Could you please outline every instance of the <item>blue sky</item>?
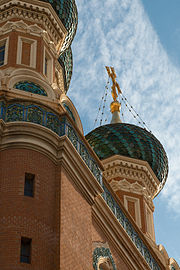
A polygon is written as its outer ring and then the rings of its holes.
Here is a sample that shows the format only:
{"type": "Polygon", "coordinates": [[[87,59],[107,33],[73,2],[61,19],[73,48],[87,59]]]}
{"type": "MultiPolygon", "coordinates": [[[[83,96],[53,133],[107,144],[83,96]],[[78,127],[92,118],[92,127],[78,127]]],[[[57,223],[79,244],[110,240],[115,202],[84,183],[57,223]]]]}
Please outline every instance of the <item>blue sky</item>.
{"type": "Polygon", "coordinates": [[[180,13],[180,1],[178,0],[172,0],[174,1],[166,0],[143,0],[142,2],[151,22],[164,48],[167,52],[170,59],[179,69],[180,67],[180,13]]]}
{"type": "MultiPolygon", "coordinates": [[[[179,126],[180,105],[180,0],[76,0],[76,1],[79,13],[79,19],[78,30],[72,47],[73,51],[74,64],[73,77],[68,95],[72,100],[76,107],[80,115],[84,128],[85,134],[92,130],[97,115],[98,109],[105,87],[107,80],[107,75],[104,66],[109,65],[114,66],[118,77],[118,81],[124,94],[130,103],[136,110],[156,137],[161,141],[168,155],[170,170],[167,182],[163,190],[155,200],[155,219],[156,239],[157,243],[164,245],[170,257],[174,257],[180,265],[180,248],[179,244],[180,234],[179,230],[180,218],[180,175],[179,171],[180,157],[180,124],[179,126]]],[[[109,105],[111,101],[111,97],[109,93],[107,100],[104,119],[107,118],[109,122],[111,117],[109,110],[109,105]]],[[[130,114],[124,112],[125,122],[135,123],[130,114]]]]}

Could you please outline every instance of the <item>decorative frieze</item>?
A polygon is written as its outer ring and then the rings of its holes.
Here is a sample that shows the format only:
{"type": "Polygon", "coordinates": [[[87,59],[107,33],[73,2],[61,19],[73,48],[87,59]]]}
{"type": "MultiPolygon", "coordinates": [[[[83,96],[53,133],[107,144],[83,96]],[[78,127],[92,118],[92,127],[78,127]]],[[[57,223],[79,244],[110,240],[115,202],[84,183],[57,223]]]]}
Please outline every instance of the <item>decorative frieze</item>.
{"type": "Polygon", "coordinates": [[[154,205],[152,200],[151,195],[146,188],[146,187],[141,184],[140,185],[137,181],[133,183],[131,183],[127,180],[125,179],[118,181],[111,179],[113,180],[109,183],[112,188],[114,192],[121,191],[123,191],[136,194],[141,195],[143,196],[146,202],[151,209],[153,212],[154,210],[154,205]]]}
{"type": "MultiPolygon", "coordinates": [[[[50,4],[44,2],[42,6],[39,2],[39,5],[35,4],[35,1],[18,1],[12,0],[7,3],[7,1],[2,1],[1,5],[0,6],[0,22],[2,23],[8,21],[12,19],[18,18],[18,20],[25,20],[30,21],[34,24],[41,25],[43,26],[43,29],[47,31],[50,37],[50,38],[54,43],[58,52],[59,55],[61,47],[61,46],[67,34],[67,31],[54,11],[50,4]]],[[[31,27],[28,29],[34,33],[38,30],[37,26],[33,27],[31,27]]],[[[16,24],[15,27],[16,29],[16,24]]]]}
{"type": "Polygon", "coordinates": [[[52,53],[54,55],[58,56],[56,49],[55,41],[53,41],[47,31],[46,31],[42,28],[36,23],[30,24],[30,25],[25,23],[23,20],[19,20],[21,21],[9,21],[4,23],[0,28],[0,35],[4,35],[12,31],[19,31],[22,35],[22,33],[26,34],[30,34],[37,37],[42,37],[44,41],[45,42],[52,53]]]}
{"type": "Polygon", "coordinates": [[[2,101],[0,103],[0,119],[2,119],[6,122],[13,122],[17,121],[30,122],[46,127],[54,132],[60,136],[66,135],[69,138],[73,145],[80,155],[99,183],[102,185],[102,173],[99,167],[83,142],[80,138],[75,130],[69,121],[67,117],[63,117],[58,115],[44,107],[35,104],[25,103],[26,102],[20,103],[6,103],[2,101]]]}
{"type": "Polygon", "coordinates": [[[115,156],[113,157],[113,161],[107,159],[103,161],[103,164],[105,168],[105,170],[103,174],[104,176],[108,181],[109,182],[117,177],[134,180],[136,182],[143,183],[144,186],[147,190],[150,196],[153,198],[157,195],[161,186],[155,175],[154,175],[147,162],[141,161],[140,160],[138,164],[134,158],[131,163],[129,157],[127,161],[126,159],[128,158],[121,156],[115,156]]]}

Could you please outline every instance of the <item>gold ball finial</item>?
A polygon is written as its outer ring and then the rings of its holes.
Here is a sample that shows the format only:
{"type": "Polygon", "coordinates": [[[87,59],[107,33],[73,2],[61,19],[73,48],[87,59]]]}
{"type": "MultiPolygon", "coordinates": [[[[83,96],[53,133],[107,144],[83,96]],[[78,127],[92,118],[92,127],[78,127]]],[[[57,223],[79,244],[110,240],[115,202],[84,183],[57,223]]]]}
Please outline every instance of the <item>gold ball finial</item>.
{"type": "Polygon", "coordinates": [[[117,101],[113,101],[110,105],[111,113],[114,113],[115,111],[120,112],[121,104],[117,101]]]}

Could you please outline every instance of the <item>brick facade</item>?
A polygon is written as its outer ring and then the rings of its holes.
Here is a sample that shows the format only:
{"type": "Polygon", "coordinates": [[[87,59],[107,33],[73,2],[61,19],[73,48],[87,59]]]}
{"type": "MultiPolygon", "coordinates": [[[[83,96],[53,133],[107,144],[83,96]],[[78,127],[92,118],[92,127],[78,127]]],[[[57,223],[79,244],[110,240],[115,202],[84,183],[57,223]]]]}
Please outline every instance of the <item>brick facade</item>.
{"type": "Polygon", "coordinates": [[[56,171],[56,167],[46,156],[34,151],[22,149],[13,149],[9,150],[0,151],[0,192],[1,196],[0,219],[0,269],[6,270],[11,269],[34,269],[55,269],[56,250],[59,241],[58,232],[56,226],[57,213],[56,210],[56,179],[55,175],[56,171]],[[32,238],[32,263],[31,265],[20,263],[20,247],[21,237],[25,237],[32,238]],[[35,193],[34,198],[30,197],[24,196],[24,181],[26,172],[35,174],[35,193]]]}

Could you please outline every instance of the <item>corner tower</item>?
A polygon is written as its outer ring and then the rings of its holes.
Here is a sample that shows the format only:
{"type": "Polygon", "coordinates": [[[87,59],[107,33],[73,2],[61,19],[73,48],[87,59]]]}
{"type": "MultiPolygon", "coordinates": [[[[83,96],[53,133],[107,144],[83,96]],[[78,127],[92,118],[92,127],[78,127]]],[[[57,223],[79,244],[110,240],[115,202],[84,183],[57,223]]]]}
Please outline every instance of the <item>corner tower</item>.
{"type": "Polygon", "coordinates": [[[168,170],[168,160],[166,154],[162,145],[152,133],[143,128],[130,124],[121,122],[119,114],[121,105],[117,100],[118,94],[122,93],[120,88],[116,80],[116,75],[113,68],[106,67],[109,76],[113,81],[112,90],[113,101],[111,104],[112,119],[111,124],[101,126],[90,132],[86,137],[91,146],[102,162],[105,169],[104,176],[110,185],[138,226],[147,238],[147,239],[155,241],[153,217],[154,208],[153,199],[159,193],[163,187],[167,178],[168,170]]]}
{"type": "MultiPolygon", "coordinates": [[[[72,57],[71,44],[77,28],[77,8],[74,0],[45,1],[27,0],[18,1],[12,0],[1,0],[0,5],[0,165],[0,201],[1,205],[0,214],[0,269],[43,269],[65,269],[59,259],[66,250],[60,248],[60,227],[61,220],[60,216],[62,204],[60,203],[62,178],[62,165],[68,161],[67,156],[71,148],[71,160],[75,149],[79,146],[81,139],[77,143],[77,138],[83,138],[82,126],[77,112],[71,101],[66,95],[70,83],[72,72],[72,57]]],[[[87,143],[82,141],[81,152],[87,143]]]]}

